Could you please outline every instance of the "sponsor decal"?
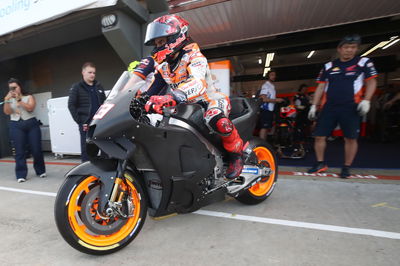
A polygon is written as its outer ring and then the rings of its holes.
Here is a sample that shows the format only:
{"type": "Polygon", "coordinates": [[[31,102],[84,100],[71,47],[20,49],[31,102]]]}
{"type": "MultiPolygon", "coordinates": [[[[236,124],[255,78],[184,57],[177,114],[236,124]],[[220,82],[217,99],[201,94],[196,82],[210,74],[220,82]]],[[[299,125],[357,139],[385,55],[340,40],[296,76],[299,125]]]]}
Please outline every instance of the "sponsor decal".
{"type": "Polygon", "coordinates": [[[336,67],[331,70],[335,72],[337,71],[340,71],[340,68],[338,67],[336,67]]]}
{"type": "Polygon", "coordinates": [[[191,67],[195,67],[202,66],[202,62],[200,61],[194,61],[196,62],[192,62],[190,65],[191,67]]]}
{"type": "Polygon", "coordinates": [[[221,99],[219,99],[218,102],[218,107],[222,109],[223,110],[225,106],[225,100],[221,99]]]}
{"type": "Polygon", "coordinates": [[[258,173],[258,168],[243,168],[242,173],[248,173],[257,175],[258,173]]]}
{"type": "Polygon", "coordinates": [[[357,70],[355,69],[357,65],[353,65],[351,66],[346,68],[346,72],[350,72],[355,71],[357,70]]]}
{"type": "Polygon", "coordinates": [[[101,105],[99,109],[97,111],[93,118],[93,120],[99,120],[103,118],[115,105],[116,104],[106,103],[102,105],[101,105]]]}
{"type": "Polygon", "coordinates": [[[348,76],[352,76],[356,74],[356,72],[348,72],[344,75],[348,76]]]}
{"type": "Polygon", "coordinates": [[[209,120],[207,121],[211,120],[211,118],[223,112],[219,109],[215,108],[212,108],[208,110],[207,111],[204,116],[206,120],[209,120]]]}

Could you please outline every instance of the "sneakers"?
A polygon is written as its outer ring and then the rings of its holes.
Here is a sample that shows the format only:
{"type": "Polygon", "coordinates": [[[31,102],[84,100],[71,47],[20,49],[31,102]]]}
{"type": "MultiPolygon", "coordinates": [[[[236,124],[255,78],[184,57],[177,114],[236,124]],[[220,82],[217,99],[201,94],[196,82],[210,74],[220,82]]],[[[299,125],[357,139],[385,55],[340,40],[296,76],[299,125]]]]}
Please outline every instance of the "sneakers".
{"type": "MultiPolygon", "coordinates": [[[[26,178],[18,178],[17,181],[19,183],[26,182],[26,178]]],[[[45,173],[43,173],[39,175],[40,178],[44,178],[48,175],[45,173]]]]}
{"type": "Polygon", "coordinates": [[[350,167],[348,166],[343,166],[340,174],[340,178],[344,178],[344,179],[348,178],[351,174],[350,173],[350,167]]]}
{"type": "Polygon", "coordinates": [[[233,153],[231,153],[230,156],[230,160],[228,168],[226,172],[226,178],[231,180],[236,178],[241,174],[243,167],[243,159],[241,154],[233,153]]]}
{"type": "Polygon", "coordinates": [[[328,166],[323,162],[317,162],[313,167],[308,170],[308,173],[316,173],[325,172],[328,168],[328,166]]]}

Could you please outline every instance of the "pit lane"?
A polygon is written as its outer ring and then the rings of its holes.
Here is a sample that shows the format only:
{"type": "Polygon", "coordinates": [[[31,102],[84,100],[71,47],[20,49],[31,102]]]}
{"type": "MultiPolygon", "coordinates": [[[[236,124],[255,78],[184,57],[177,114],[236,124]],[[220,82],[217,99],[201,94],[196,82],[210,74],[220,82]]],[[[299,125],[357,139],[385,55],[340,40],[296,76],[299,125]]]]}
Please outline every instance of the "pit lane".
{"type": "MultiPolygon", "coordinates": [[[[400,258],[400,226],[398,222],[400,217],[400,184],[398,180],[361,179],[343,180],[333,177],[315,176],[281,175],[276,187],[269,199],[258,206],[245,206],[230,198],[222,202],[207,206],[196,213],[175,216],[160,220],[148,219],[139,235],[129,246],[117,253],[101,257],[90,256],[74,250],[60,236],[55,225],[53,215],[54,196],[63,181],[63,176],[77,160],[62,160],[61,164],[47,164],[48,178],[42,179],[32,176],[33,170],[29,165],[30,177],[26,183],[19,184],[15,182],[13,162],[0,162],[1,171],[0,186],[0,236],[0,265],[89,265],[112,264],[147,265],[208,265],[373,265],[396,265],[400,258]]],[[[282,172],[303,172],[302,169],[283,169],[282,172]]],[[[396,172],[380,174],[387,176],[399,176],[396,172]]]]}

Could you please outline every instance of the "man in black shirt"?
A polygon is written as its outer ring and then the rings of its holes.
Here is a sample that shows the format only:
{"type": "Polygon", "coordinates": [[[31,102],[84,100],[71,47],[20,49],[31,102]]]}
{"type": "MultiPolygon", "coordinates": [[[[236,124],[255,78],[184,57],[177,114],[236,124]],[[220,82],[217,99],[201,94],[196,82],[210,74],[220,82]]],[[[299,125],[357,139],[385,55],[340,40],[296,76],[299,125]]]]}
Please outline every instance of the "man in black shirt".
{"type": "Polygon", "coordinates": [[[96,72],[96,68],[94,64],[89,61],[82,66],[82,74],[83,80],[77,83],[73,84],[69,92],[68,107],[74,120],[79,126],[81,141],[81,156],[82,162],[88,161],[88,156],[86,152],[86,131],[88,130],[88,126],[97,110],[104,101],[106,97],[105,96],[104,89],[100,83],[95,78],[96,72]]]}
{"type": "Polygon", "coordinates": [[[296,120],[297,136],[297,140],[302,142],[305,141],[306,135],[306,131],[307,127],[311,124],[307,117],[310,105],[310,101],[308,96],[307,93],[308,88],[306,84],[301,84],[299,87],[298,92],[294,97],[293,101],[297,111],[296,120]]]}

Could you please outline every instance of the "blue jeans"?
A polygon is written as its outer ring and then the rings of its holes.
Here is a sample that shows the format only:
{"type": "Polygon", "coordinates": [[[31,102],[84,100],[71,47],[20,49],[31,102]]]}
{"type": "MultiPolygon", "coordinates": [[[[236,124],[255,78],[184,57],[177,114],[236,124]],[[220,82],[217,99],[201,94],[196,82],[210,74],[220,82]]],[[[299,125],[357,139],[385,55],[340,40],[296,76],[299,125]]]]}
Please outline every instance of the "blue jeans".
{"type": "Polygon", "coordinates": [[[38,122],[36,118],[32,118],[27,120],[10,121],[10,136],[13,142],[15,149],[15,157],[16,163],[15,170],[17,179],[22,178],[26,178],[28,170],[26,160],[26,152],[27,144],[29,144],[30,150],[34,160],[34,164],[33,164],[36,174],[40,175],[46,172],[45,167],[44,159],[41,147],[41,133],[38,122]]]}

